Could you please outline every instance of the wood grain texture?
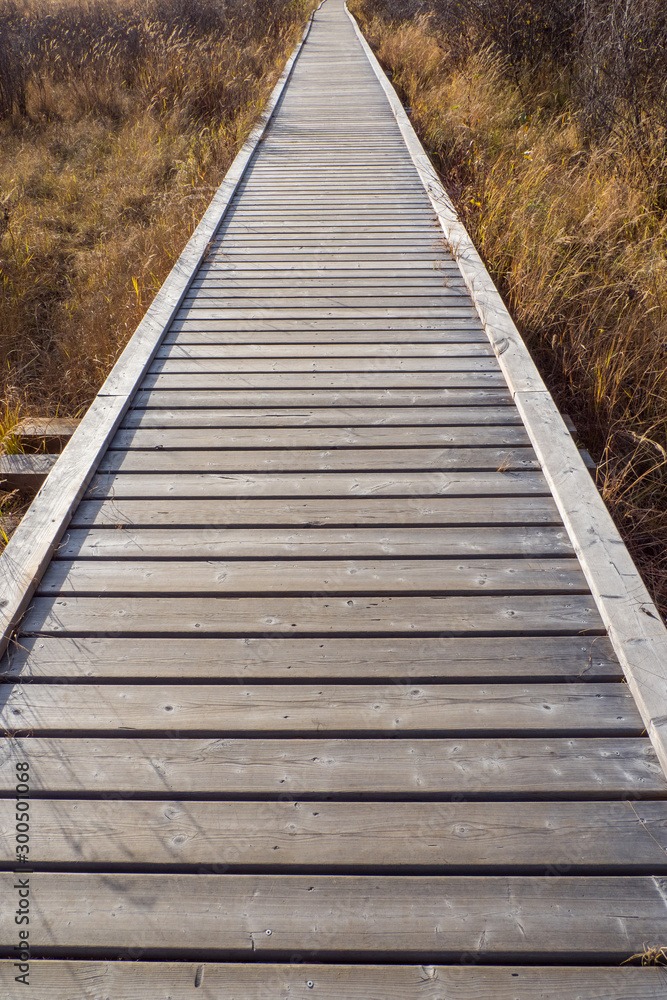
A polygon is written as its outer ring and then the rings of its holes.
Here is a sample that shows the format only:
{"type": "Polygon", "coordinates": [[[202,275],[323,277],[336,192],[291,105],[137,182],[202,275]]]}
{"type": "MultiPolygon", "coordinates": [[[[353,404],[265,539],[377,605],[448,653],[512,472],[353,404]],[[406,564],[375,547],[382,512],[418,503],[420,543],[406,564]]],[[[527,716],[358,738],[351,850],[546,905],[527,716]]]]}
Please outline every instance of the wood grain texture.
{"type": "Polygon", "coordinates": [[[622,679],[622,672],[607,637],[541,637],[538,647],[533,638],[507,637],[453,639],[431,638],[386,639],[382,638],[339,639],[245,638],[238,639],[78,638],[39,636],[10,644],[1,671],[12,677],[61,677],[84,678],[107,677],[204,678],[238,680],[257,678],[300,679],[368,678],[425,679],[554,679],[590,681],[622,679]]]}
{"type": "MultiPolygon", "coordinates": [[[[315,472],[320,473],[355,470],[367,475],[373,470],[388,470],[394,475],[405,469],[420,471],[426,469],[454,471],[477,470],[481,472],[538,470],[539,464],[531,448],[527,446],[484,447],[444,446],[440,447],[368,448],[321,448],[284,450],[267,448],[185,450],[163,448],[121,451],[108,450],[98,465],[98,474],[169,473],[182,476],[188,473],[299,472],[315,472]]],[[[470,479],[481,485],[485,478],[476,474],[470,479]]]]}
{"type": "MultiPolygon", "coordinates": [[[[152,429],[119,429],[110,445],[110,450],[154,449],[159,450],[177,449],[186,450],[265,448],[293,449],[298,448],[396,448],[455,447],[504,448],[529,447],[529,440],[523,426],[474,426],[471,420],[468,426],[446,427],[433,426],[383,427],[349,426],[345,427],[312,427],[258,428],[253,426],[244,428],[209,429],[197,427],[152,429]]],[[[289,453],[283,457],[284,464],[289,466],[289,453]]]]}
{"type": "MultiPolygon", "coordinates": [[[[265,526],[275,530],[285,526],[303,529],[341,526],[361,530],[363,526],[392,526],[392,532],[403,526],[418,524],[415,532],[430,526],[448,527],[451,531],[467,530],[462,526],[473,526],[483,531],[482,525],[536,526],[539,534],[541,526],[553,526],[562,531],[560,518],[551,497],[527,496],[444,497],[427,499],[404,497],[394,500],[377,496],[361,500],[349,497],[267,500],[247,498],[240,500],[226,498],[217,500],[189,499],[170,499],[169,503],[148,499],[128,500],[118,499],[82,501],[73,515],[70,530],[92,526],[123,529],[132,526],[199,528],[265,526]]],[[[471,544],[485,535],[467,531],[471,544]]],[[[530,532],[523,530],[522,537],[529,546],[530,532]]]]}
{"type": "Polygon", "coordinates": [[[20,684],[9,689],[0,711],[0,722],[5,732],[35,733],[157,731],[201,733],[347,733],[458,734],[551,732],[557,734],[639,735],[642,730],[641,718],[625,684],[462,684],[288,685],[271,684],[239,685],[84,685],[32,683],[27,700],[20,684]]]}
{"type": "Polygon", "coordinates": [[[498,497],[543,497],[549,492],[541,472],[508,469],[502,472],[439,472],[403,471],[302,473],[294,474],[278,472],[264,473],[204,472],[159,474],[143,473],[97,473],[92,480],[85,495],[86,499],[167,498],[199,499],[232,498],[339,498],[343,499],[363,497],[376,498],[498,497]]]}
{"type": "MultiPolygon", "coordinates": [[[[156,360],[149,369],[151,373],[200,375],[204,373],[219,374],[254,373],[349,373],[362,375],[366,373],[380,374],[415,373],[461,373],[498,372],[496,357],[482,357],[461,355],[452,358],[446,357],[427,358],[417,357],[329,357],[249,358],[202,358],[170,357],[156,360]]],[[[202,319],[217,317],[202,315],[202,319]]],[[[204,311],[198,310],[198,316],[204,311]]]]}
{"type": "Polygon", "coordinates": [[[578,563],[574,558],[548,559],[531,558],[505,559],[358,559],[295,559],[291,560],[203,558],[187,560],[163,559],[147,560],[135,547],[134,558],[105,558],[53,561],[38,585],[37,593],[41,595],[60,594],[172,595],[258,594],[303,594],[308,598],[314,593],[372,594],[401,593],[493,593],[506,595],[535,592],[556,593],[587,593],[587,588],[578,563]]]}
{"type": "Polygon", "coordinates": [[[215,358],[238,359],[333,358],[358,359],[379,358],[431,358],[487,357],[492,354],[491,347],[480,340],[451,343],[402,344],[346,342],[342,340],[333,344],[321,343],[258,343],[187,345],[180,343],[166,344],[157,350],[156,359],[176,359],[183,358],[194,359],[215,358]]]}
{"type": "MultiPolygon", "coordinates": [[[[270,1000],[287,995],[292,1000],[369,1000],[437,1000],[452,996],[459,1000],[543,1000],[663,1000],[667,986],[667,974],[663,968],[524,966],[477,967],[451,966],[350,965],[247,963],[106,961],[40,960],[31,963],[30,985],[21,989],[25,1000],[69,1000],[80,996],[90,1000],[109,1000],[109,996],[130,1000],[155,1000],[156,996],[179,1000],[270,1000]]],[[[10,960],[0,960],[0,986],[13,990],[15,970],[10,960]]]]}
{"type": "Polygon", "coordinates": [[[318,796],[423,799],[429,796],[490,799],[495,797],[518,798],[626,797],[636,803],[646,798],[667,798],[667,781],[647,737],[489,738],[423,739],[407,736],[389,739],[283,738],[189,738],[175,732],[161,738],[139,738],[126,733],[112,737],[18,737],[0,742],[0,790],[15,796],[15,760],[30,762],[32,793],[138,797],[249,796],[268,795],[283,801],[318,796]]]}
{"type": "Polygon", "coordinates": [[[437,389],[454,388],[504,388],[506,384],[500,371],[471,371],[462,370],[450,372],[408,371],[401,372],[383,371],[349,372],[302,372],[210,373],[151,373],[144,377],[140,387],[147,389],[184,390],[243,389],[308,389],[327,388],[352,389],[433,388],[437,389]]]}
{"type": "MultiPolygon", "coordinates": [[[[487,877],[474,883],[474,903],[471,907],[471,876],[274,876],[269,880],[253,875],[68,875],[34,873],[29,880],[37,918],[31,926],[31,944],[36,953],[79,955],[93,952],[114,958],[118,949],[139,948],[158,958],[167,950],[184,958],[213,955],[271,957],[299,952],[320,957],[366,955],[429,961],[455,958],[472,949],[499,960],[528,955],[536,959],[621,961],[643,948],[645,940],[667,934],[664,880],[651,877],[487,877]],[[184,925],[197,927],[196,940],[184,938],[184,925]]],[[[14,916],[6,909],[0,913],[0,941],[14,942],[14,916]]],[[[2,874],[3,892],[11,892],[14,874],[2,874]]]]}
{"type": "Polygon", "coordinates": [[[270,595],[259,598],[203,597],[41,597],[35,598],[24,618],[22,633],[71,633],[83,636],[100,632],[112,634],[218,634],[273,635],[307,633],[325,636],[332,633],[410,633],[428,632],[440,635],[511,634],[603,634],[604,630],[594,600],[584,595],[515,595],[513,599],[493,596],[391,597],[329,597],[315,593],[304,599],[270,595]]]}
{"type": "Polygon", "coordinates": [[[422,390],[410,388],[396,389],[359,389],[331,388],[318,390],[306,389],[282,390],[200,390],[187,393],[181,390],[139,390],[134,399],[134,409],[155,408],[174,408],[200,409],[209,407],[221,409],[240,407],[257,409],[263,407],[291,408],[300,406],[327,407],[392,407],[431,406],[436,407],[497,405],[511,407],[512,401],[506,387],[486,389],[428,389],[422,390]]]}
{"type": "Polygon", "coordinates": [[[412,431],[429,427],[450,429],[459,426],[489,427],[494,425],[513,426],[521,423],[514,406],[464,406],[398,407],[384,406],[326,407],[262,406],[260,398],[258,406],[243,408],[208,408],[192,407],[149,409],[131,408],[123,422],[123,428],[212,428],[313,427],[353,427],[408,428],[412,431]]]}
{"type": "MultiPolygon", "coordinates": [[[[391,869],[393,874],[427,868],[446,874],[457,868],[480,874],[496,871],[560,875],[587,872],[667,874],[667,801],[621,802],[486,802],[480,803],[241,801],[141,801],[115,800],[34,799],[30,808],[30,822],[40,835],[30,852],[31,865],[117,865],[129,869],[140,867],[216,865],[225,870],[365,870],[391,869]]],[[[16,859],[15,801],[0,798],[0,863],[11,866],[16,859]]]]}
{"type": "MultiPolygon", "coordinates": [[[[564,528],[533,527],[529,533],[524,528],[499,528],[479,527],[473,532],[466,528],[419,528],[410,527],[334,529],[330,528],[272,528],[199,529],[175,527],[145,529],[127,526],[120,529],[68,530],[55,555],[57,559],[123,558],[140,559],[226,559],[237,558],[270,559],[290,557],[365,558],[397,556],[405,558],[416,556],[437,558],[493,556],[558,557],[572,556],[573,552],[564,528]]],[[[579,572],[577,563],[573,561],[573,567],[554,567],[579,572]]],[[[520,565],[516,570],[523,580],[524,566],[520,565]]],[[[432,570],[426,569],[425,582],[432,570]]]]}
{"type": "Polygon", "coordinates": [[[15,490],[31,493],[36,492],[55,466],[58,456],[50,454],[0,454],[0,489],[4,492],[9,492],[15,490]]]}

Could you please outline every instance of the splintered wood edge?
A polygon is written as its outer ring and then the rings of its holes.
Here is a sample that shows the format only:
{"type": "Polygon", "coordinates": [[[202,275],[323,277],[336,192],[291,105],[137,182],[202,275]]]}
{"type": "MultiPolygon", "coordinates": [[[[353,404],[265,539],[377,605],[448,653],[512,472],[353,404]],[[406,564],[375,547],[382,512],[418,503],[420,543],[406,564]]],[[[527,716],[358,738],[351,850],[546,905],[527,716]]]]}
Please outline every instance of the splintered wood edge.
{"type": "Polygon", "coordinates": [[[346,5],[347,12],[361,45],[390,104],[400,130],[441,225],[447,245],[459,267],[519,411],[629,685],[662,766],[667,775],[667,632],[660,616],[552,398],[530,356],[526,346],[412,126],[399,99],[346,5]]]}
{"type": "Polygon", "coordinates": [[[0,578],[3,582],[0,604],[0,656],[4,653],[47,565],[130,402],[193,278],[208,249],[253,154],[266,130],[308,36],[315,15],[314,11],[254,127],[230,167],[202,219],[86,414],[81,421],[0,557],[0,578]]]}

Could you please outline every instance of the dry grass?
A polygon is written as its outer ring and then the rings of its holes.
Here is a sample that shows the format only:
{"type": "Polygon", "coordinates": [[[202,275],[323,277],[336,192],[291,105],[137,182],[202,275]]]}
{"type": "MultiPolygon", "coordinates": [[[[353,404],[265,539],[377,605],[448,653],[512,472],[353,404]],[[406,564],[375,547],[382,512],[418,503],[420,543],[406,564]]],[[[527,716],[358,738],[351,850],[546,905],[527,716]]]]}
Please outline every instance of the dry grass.
{"type": "Polygon", "coordinates": [[[4,401],[2,423],[28,413],[76,415],[87,406],[182,249],[267,96],[311,8],[307,0],[143,0],[0,0],[0,393],[4,401]]]}
{"type": "Polygon", "coordinates": [[[428,18],[393,19],[357,4],[367,36],[413,112],[411,120],[434,159],[466,225],[497,282],[545,378],[563,410],[571,414],[587,447],[599,463],[598,484],[661,610],[667,611],[667,224],[664,181],[666,140],[660,116],[644,106],[638,126],[619,102],[610,128],[600,131],[566,85],[564,71],[525,72],[518,85],[515,71],[484,38],[454,36],[428,18]]]}

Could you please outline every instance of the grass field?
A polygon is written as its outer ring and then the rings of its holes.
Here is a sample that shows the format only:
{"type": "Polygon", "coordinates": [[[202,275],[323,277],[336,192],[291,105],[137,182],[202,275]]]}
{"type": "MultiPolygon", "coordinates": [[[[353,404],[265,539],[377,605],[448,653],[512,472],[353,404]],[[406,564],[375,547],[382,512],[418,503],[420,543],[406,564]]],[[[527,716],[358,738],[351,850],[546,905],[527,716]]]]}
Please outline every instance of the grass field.
{"type": "Polygon", "coordinates": [[[592,3],[600,24],[577,21],[577,3],[564,6],[543,0],[508,5],[501,0],[431,0],[417,5],[409,0],[356,0],[351,4],[377,54],[411,111],[411,120],[438,167],[460,213],[498,285],[561,409],[570,415],[598,464],[598,485],[657,603],[667,612],[667,90],[667,13],[650,0],[639,8],[646,21],[614,22],[631,8],[614,0],[592,3]],[[609,33],[608,49],[598,50],[605,31],[609,33]],[[611,60],[625,51],[625,62],[615,66],[611,60]]]}

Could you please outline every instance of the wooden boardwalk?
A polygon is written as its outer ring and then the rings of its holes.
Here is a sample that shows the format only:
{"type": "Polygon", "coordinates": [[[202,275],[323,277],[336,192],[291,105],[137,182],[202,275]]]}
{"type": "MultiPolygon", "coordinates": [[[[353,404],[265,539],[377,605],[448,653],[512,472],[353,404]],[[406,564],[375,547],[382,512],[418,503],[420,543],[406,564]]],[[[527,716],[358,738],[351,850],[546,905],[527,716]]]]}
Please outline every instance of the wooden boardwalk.
{"type": "Polygon", "coordinates": [[[326,0],[278,92],[273,118],[228,182],[222,222],[200,239],[194,276],[181,264],[73,439],[2,560],[9,618],[35,594],[3,662],[0,834],[3,867],[0,918],[2,997],[53,1000],[453,999],[462,1000],[656,1000],[667,997],[666,970],[620,964],[637,953],[667,945],[667,781],[663,772],[666,674],[653,666],[665,636],[633,571],[597,572],[599,547],[613,548],[614,567],[630,561],[616,537],[601,539],[599,504],[584,465],[568,457],[579,502],[567,507],[567,478],[556,471],[570,440],[558,422],[545,437],[535,408],[551,405],[511,333],[500,346],[482,282],[474,304],[464,279],[478,266],[473,252],[450,254],[424,182],[424,164],[340,0],[326,0]],[[21,899],[29,881],[29,980],[17,982],[21,899]],[[29,814],[29,865],[16,866],[17,832],[29,814]],[[652,631],[621,638],[629,614],[652,631]],[[28,782],[29,806],[16,811],[17,780],[28,782]]]}

